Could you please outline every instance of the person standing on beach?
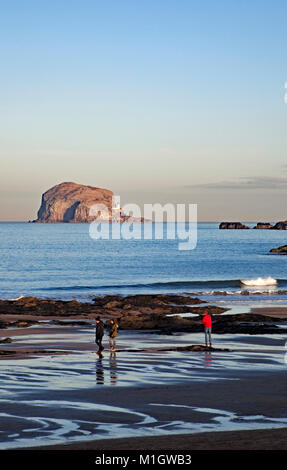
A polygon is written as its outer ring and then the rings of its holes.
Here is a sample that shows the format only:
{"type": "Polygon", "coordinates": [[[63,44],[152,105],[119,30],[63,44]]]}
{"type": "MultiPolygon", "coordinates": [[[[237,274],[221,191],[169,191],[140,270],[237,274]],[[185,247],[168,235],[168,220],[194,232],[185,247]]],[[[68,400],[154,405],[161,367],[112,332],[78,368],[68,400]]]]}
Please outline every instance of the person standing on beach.
{"type": "Polygon", "coordinates": [[[99,348],[97,352],[99,355],[104,348],[102,344],[102,340],[104,335],[104,324],[101,320],[100,317],[97,317],[96,320],[96,326],[95,341],[99,348]]]}
{"type": "Polygon", "coordinates": [[[204,326],[205,336],[205,343],[207,348],[209,342],[209,347],[211,347],[212,346],[211,333],[212,324],[211,315],[209,314],[207,310],[205,310],[204,315],[202,322],[204,326]]]}
{"type": "Polygon", "coordinates": [[[116,342],[118,325],[114,319],[112,319],[110,320],[109,329],[109,337],[110,349],[113,353],[116,349],[116,342]]]}

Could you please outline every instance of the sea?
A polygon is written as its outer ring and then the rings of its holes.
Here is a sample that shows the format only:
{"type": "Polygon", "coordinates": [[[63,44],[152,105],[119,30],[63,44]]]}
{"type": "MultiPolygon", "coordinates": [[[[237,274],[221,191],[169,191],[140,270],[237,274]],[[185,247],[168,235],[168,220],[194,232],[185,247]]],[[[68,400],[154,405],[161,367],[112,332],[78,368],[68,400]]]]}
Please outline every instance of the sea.
{"type": "MultiPolygon", "coordinates": [[[[71,224],[65,223],[49,224],[18,222],[1,222],[0,227],[1,256],[0,261],[0,299],[14,299],[24,296],[31,296],[67,300],[91,301],[95,296],[111,294],[129,295],[134,294],[172,293],[191,294],[222,302],[256,300],[275,303],[287,302],[287,257],[283,255],[271,254],[269,249],[287,244],[287,236],[284,231],[270,230],[254,230],[255,223],[249,222],[250,230],[220,230],[218,222],[198,222],[195,249],[185,250],[179,249],[178,230],[174,230],[175,236],[169,239],[170,228],[168,222],[162,224],[162,237],[136,238],[122,234],[116,239],[111,237],[103,239],[91,236],[90,224],[71,224]]],[[[150,229],[155,234],[158,227],[153,222],[150,229]]]]}

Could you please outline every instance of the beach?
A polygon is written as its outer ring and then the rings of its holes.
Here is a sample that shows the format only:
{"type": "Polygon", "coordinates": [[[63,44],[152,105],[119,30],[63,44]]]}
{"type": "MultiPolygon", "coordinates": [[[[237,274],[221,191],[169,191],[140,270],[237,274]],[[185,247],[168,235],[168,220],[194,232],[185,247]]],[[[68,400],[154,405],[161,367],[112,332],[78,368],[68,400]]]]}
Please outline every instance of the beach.
{"type": "Polygon", "coordinates": [[[268,449],[272,447],[284,449],[283,437],[287,424],[285,389],[286,358],[287,284],[285,277],[285,259],[268,254],[270,247],[283,244],[285,234],[274,231],[220,231],[216,223],[198,224],[198,249],[182,253],[178,250],[176,240],[117,240],[96,242],[90,239],[87,224],[8,224],[1,224],[3,247],[0,307],[0,451],[28,450],[85,449],[166,448],[217,449],[234,447],[268,449]],[[103,354],[99,357],[95,343],[95,320],[98,315],[107,323],[114,317],[119,324],[116,353],[109,351],[108,329],[105,333],[103,354]],[[205,309],[212,314],[212,349],[206,348],[202,320],[205,309]],[[275,286],[244,286],[240,280],[246,279],[258,285],[258,278],[267,277],[278,280],[275,286]]]}
{"type": "MultiPolygon", "coordinates": [[[[113,354],[109,351],[107,334],[104,341],[105,347],[102,356],[98,356],[94,338],[94,320],[91,315],[70,318],[63,316],[40,317],[22,313],[21,321],[38,321],[30,326],[4,328],[0,330],[0,339],[11,338],[11,342],[1,343],[1,402],[3,411],[1,421],[1,449],[64,450],[112,450],[163,449],[178,450],[285,449],[287,421],[285,389],[287,385],[285,354],[285,340],[284,323],[287,313],[287,308],[282,306],[269,315],[280,314],[278,334],[214,334],[214,348],[209,350],[188,349],[191,345],[199,347],[204,344],[204,332],[173,332],[146,330],[119,330],[117,351],[113,354]]],[[[256,306],[252,315],[256,318],[269,313],[268,308],[256,306]]],[[[2,314],[0,320],[15,322],[16,316],[2,314]]]]}

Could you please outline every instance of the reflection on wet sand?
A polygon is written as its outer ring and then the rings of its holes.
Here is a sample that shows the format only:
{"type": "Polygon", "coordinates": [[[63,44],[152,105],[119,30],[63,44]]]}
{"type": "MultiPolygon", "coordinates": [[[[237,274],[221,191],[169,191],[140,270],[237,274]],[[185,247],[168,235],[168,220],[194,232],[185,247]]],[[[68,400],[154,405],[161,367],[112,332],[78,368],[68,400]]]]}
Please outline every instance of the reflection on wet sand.
{"type": "Polygon", "coordinates": [[[117,383],[117,367],[116,352],[114,351],[110,353],[110,381],[111,385],[116,385],[117,383]]]}
{"type": "Polygon", "coordinates": [[[204,359],[205,367],[210,367],[212,364],[212,353],[210,351],[206,351],[204,354],[204,359]]]}
{"type": "MultiPolygon", "coordinates": [[[[116,352],[114,352],[116,351],[110,352],[109,361],[110,382],[106,384],[112,385],[116,385],[117,383],[117,367],[116,352]]],[[[101,352],[96,362],[96,383],[100,385],[104,385],[105,383],[105,367],[103,362],[104,356],[101,352]]]]}
{"type": "Polygon", "coordinates": [[[103,359],[103,355],[101,354],[97,360],[96,363],[96,383],[99,384],[104,384],[104,372],[103,359]]]}

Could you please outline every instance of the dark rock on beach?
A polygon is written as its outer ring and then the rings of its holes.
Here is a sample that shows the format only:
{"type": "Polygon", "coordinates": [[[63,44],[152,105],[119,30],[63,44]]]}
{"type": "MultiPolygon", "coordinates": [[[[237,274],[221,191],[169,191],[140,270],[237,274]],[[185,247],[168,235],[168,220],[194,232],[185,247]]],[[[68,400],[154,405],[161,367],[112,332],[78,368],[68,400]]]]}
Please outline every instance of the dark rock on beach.
{"type": "Polygon", "coordinates": [[[147,330],[151,332],[170,334],[177,332],[203,332],[202,315],[206,310],[212,315],[212,329],[214,333],[222,334],[227,333],[238,334],[245,334],[286,333],[284,329],[278,327],[277,323],[287,320],[266,315],[252,314],[224,314],[228,309],[213,305],[208,305],[199,298],[188,295],[157,294],[149,295],[131,295],[127,296],[111,295],[95,297],[92,302],[65,301],[50,299],[40,299],[33,297],[23,297],[17,300],[0,300],[0,313],[1,317],[0,328],[15,327],[26,328],[43,320],[52,322],[60,327],[68,324],[76,326],[89,325],[94,325],[95,317],[99,316],[105,320],[116,318],[121,330],[147,330]]]}
{"type": "Polygon", "coordinates": [[[176,346],[178,347],[162,348],[159,350],[164,351],[187,351],[202,352],[200,351],[207,352],[211,352],[226,351],[230,351],[230,349],[224,348],[216,348],[202,345],[196,344],[198,345],[176,346]]]}
{"type": "Polygon", "coordinates": [[[225,333],[234,334],[250,334],[248,335],[261,334],[283,333],[285,334],[283,329],[280,329],[277,325],[277,323],[286,322],[285,319],[270,317],[267,315],[254,314],[250,313],[251,314],[245,313],[247,314],[230,314],[216,318],[213,322],[212,329],[214,333],[225,334],[225,333]]]}
{"type": "Polygon", "coordinates": [[[0,343],[5,344],[13,342],[11,341],[13,340],[9,337],[3,339],[2,340],[1,338],[0,343]]]}
{"type": "Polygon", "coordinates": [[[9,350],[2,350],[4,349],[0,350],[0,356],[7,356],[14,355],[18,352],[15,351],[9,350]]]}
{"type": "MultiPolygon", "coordinates": [[[[67,301],[50,299],[42,299],[30,296],[21,298],[14,300],[0,300],[0,314],[30,314],[36,316],[77,316],[82,315],[87,317],[95,315],[107,315],[120,316],[124,311],[149,312],[154,312],[166,314],[190,312],[194,311],[195,305],[206,303],[195,297],[176,295],[153,294],[155,295],[138,295],[122,297],[123,296],[113,296],[109,295],[100,297],[95,297],[92,302],[80,302],[76,300],[67,301]]],[[[225,309],[220,310],[225,312],[225,309]]]]}
{"type": "Polygon", "coordinates": [[[206,303],[198,298],[188,296],[184,295],[162,294],[137,294],[123,297],[119,295],[108,295],[104,297],[99,296],[94,298],[93,301],[95,305],[105,306],[107,308],[122,307],[127,305],[138,306],[163,306],[172,304],[179,305],[184,305],[206,303]]]}
{"type": "Polygon", "coordinates": [[[179,315],[167,316],[157,313],[124,313],[119,319],[119,325],[121,329],[128,330],[156,330],[167,331],[168,333],[178,331],[194,331],[194,327],[198,331],[200,331],[198,325],[191,321],[190,317],[182,317],[179,315]]]}
{"type": "MultiPolygon", "coordinates": [[[[115,316],[121,316],[126,314],[133,315],[142,313],[146,314],[153,313],[165,315],[172,314],[188,313],[197,312],[198,307],[194,306],[207,303],[196,297],[191,297],[186,295],[158,294],[152,294],[148,295],[142,294],[137,294],[124,297],[115,295],[110,295],[103,297],[95,297],[93,300],[95,305],[99,308],[104,309],[105,312],[115,316]]],[[[227,310],[219,307],[215,307],[216,310],[220,309],[221,313],[227,310]]]]}
{"type": "MultiPolygon", "coordinates": [[[[194,344],[196,345],[175,346],[165,347],[164,348],[156,347],[148,348],[149,351],[157,351],[155,352],[162,351],[166,352],[173,351],[185,351],[190,352],[188,351],[195,352],[217,352],[221,351],[223,352],[230,351],[230,349],[224,348],[217,348],[210,346],[206,346],[198,344],[194,344]]],[[[136,349],[137,353],[141,351],[145,352],[147,351],[146,347],[145,349],[136,349]]],[[[126,349],[123,351],[127,352],[134,351],[134,349],[132,350],[126,349]]]]}
{"type": "Polygon", "coordinates": [[[0,314],[31,314],[37,316],[50,316],[73,315],[92,312],[96,312],[94,305],[90,303],[83,303],[76,300],[68,301],[49,299],[41,299],[30,296],[28,297],[24,297],[14,300],[0,300],[0,314]]]}
{"type": "MultiPolygon", "coordinates": [[[[195,333],[203,331],[202,320],[202,315],[187,317],[180,317],[179,315],[171,316],[163,316],[159,314],[155,314],[145,315],[147,314],[132,315],[127,313],[119,319],[120,328],[127,330],[159,330],[168,334],[178,331],[195,333]]],[[[276,324],[277,322],[286,321],[281,319],[268,317],[267,315],[250,314],[218,315],[214,314],[212,317],[212,332],[219,334],[259,334],[284,333],[284,330],[279,328],[276,324]]]]}

